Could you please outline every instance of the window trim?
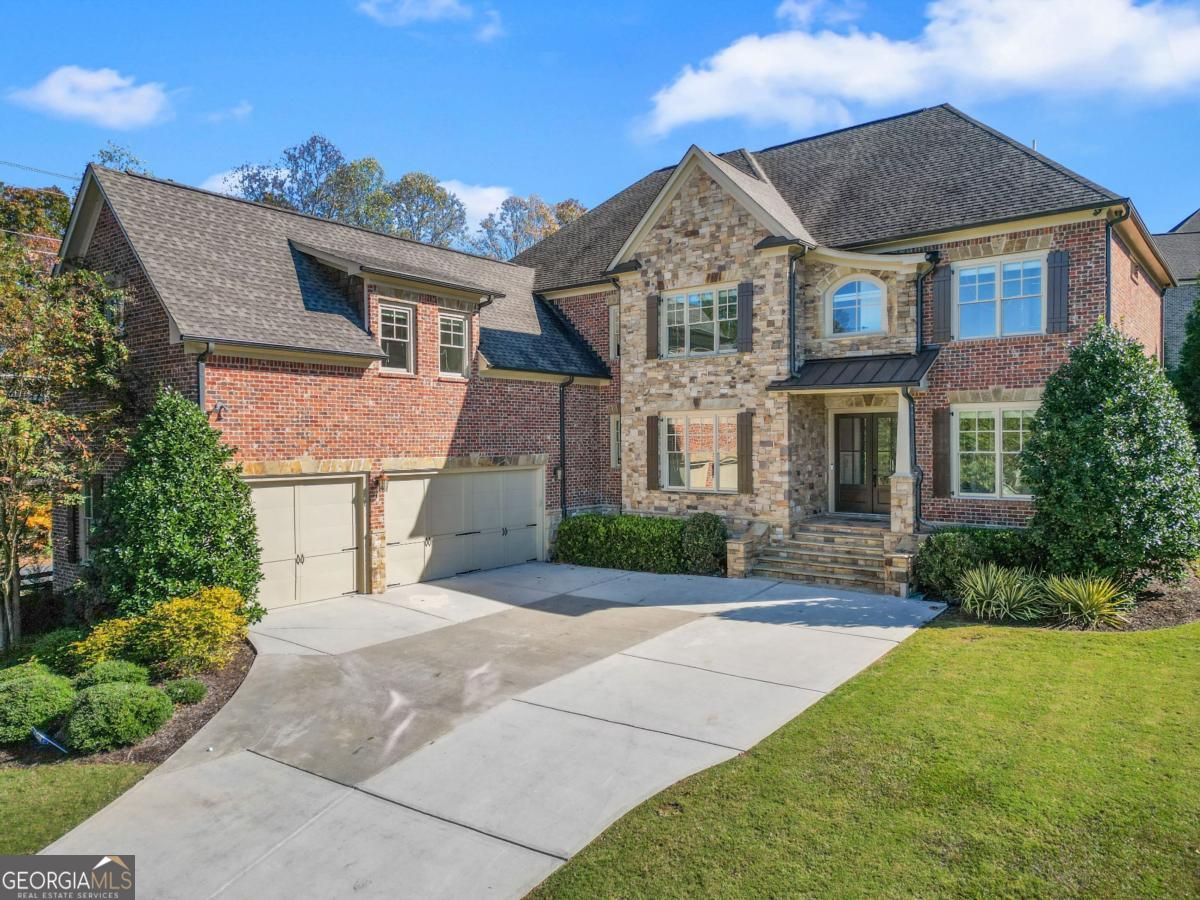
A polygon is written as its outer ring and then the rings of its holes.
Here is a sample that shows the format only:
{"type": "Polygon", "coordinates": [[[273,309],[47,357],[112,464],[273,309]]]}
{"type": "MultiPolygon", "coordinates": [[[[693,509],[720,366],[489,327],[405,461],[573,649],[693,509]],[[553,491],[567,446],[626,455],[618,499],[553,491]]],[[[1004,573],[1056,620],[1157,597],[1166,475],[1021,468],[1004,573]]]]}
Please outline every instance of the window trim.
{"type": "Polygon", "coordinates": [[[608,356],[610,360],[619,360],[621,354],[619,305],[614,303],[608,305],[608,335],[609,349],[608,356]]]}
{"type": "Polygon", "coordinates": [[[824,338],[832,340],[858,339],[868,337],[886,336],[889,332],[888,323],[888,292],[886,283],[881,279],[869,273],[862,272],[845,275],[832,284],[825,292],[823,307],[825,319],[824,338]],[[855,281],[865,281],[873,284],[881,291],[881,318],[882,328],[878,330],[837,333],[833,329],[833,299],[836,292],[846,285],[855,281]]]}
{"type": "Polygon", "coordinates": [[[724,495],[738,493],[737,456],[738,449],[735,442],[735,465],[734,484],[730,489],[720,485],[720,465],[718,457],[719,437],[718,419],[725,418],[731,420],[736,433],[739,410],[733,409],[714,410],[668,411],[659,414],[659,488],[664,491],[724,495]],[[713,446],[714,460],[718,460],[714,467],[714,488],[694,487],[689,484],[669,485],[668,421],[672,419],[683,419],[685,424],[683,442],[684,465],[683,470],[689,483],[691,471],[687,448],[691,420],[709,420],[713,428],[713,446]]]}
{"type": "Polygon", "coordinates": [[[1034,497],[1030,494],[1003,494],[1003,418],[1003,412],[1026,411],[1035,411],[1040,408],[1040,401],[1014,401],[1005,402],[951,404],[950,408],[951,486],[950,496],[954,499],[1016,501],[1031,501],[1034,497]],[[996,424],[994,454],[996,458],[995,480],[996,490],[991,493],[966,493],[959,490],[960,480],[960,459],[959,426],[961,412],[994,412],[996,424]]]}
{"type": "Polygon", "coordinates": [[[445,310],[439,310],[438,317],[438,368],[440,377],[457,378],[467,378],[470,370],[471,352],[471,329],[470,317],[464,313],[445,310]],[[463,322],[463,368],[459,371],[447,371],[442,368],[441,361],[441,351],[444,346],[442,342],[442,324],[444,319],[455,319],[463,322]]]}
{"type": "Polygon", "coordinates": [[[378,304],[377,315],[377,325],[381,349],[384,349],[383,324],[383,313],[385,309],[401,311],[407,315],[409,336],[407,342],[409,350],[408,354],[409,364],[407,368],[401,368],[388,366],[386,357],[380,362],[381,370],[392,373],[415,374],[416,370],[416,324],[417,320],[416,309],[412,304],[408,303],[381,300],[378,304]]]}
{"type": "Polygon", "coordinates": [[[101,489],[103,491],[103,475],[97,475],[84,479],[81,488],[81,500],[76,509],[78,517],[78,543],[77,552],[79,564],[85,564],[90,562],[92,555],[92,532],[95,521],[95,503],[94,488],[96,479],[100,479],[101,489]]]}
{"type": "Polygon", "coordinates": [[[719,326],[719,315],[720,291],[731,291],[734,296],[734,323],[738,322],[740,313],[737,281],[697,285],[664,291],[659,294],[659,358],[667,359],[700,358],[732,355],[738,353],[736,337],[732,346],[724,349],[720,348],[719,326]],[[706,292],[714,293],[714,351],[691,351],[691,323],[687,321],[687,309],[686,298],[688,294],[706,292]],[[670,353],[666,309],[668,300],[684,296],[684,334],[685,338],[684,351],[670,353]]]}
{"type": "Polygon", "coordinates": [[[952,340],[972,341],[1047,335],[1048,315],[1048,265],[1049,249],[1031,252],[1018,253],[959,260],[951,263],[952,340]],[[1003,265],[1022,261],[1037,260],[1041,266],[1041,279],[1040,326],[1036,331],[1002,333],[1002,305],[1003,265]],[[995,330],[992,334],[965,337],[961,335],[959,291],[959,274],[962,269],[978,268],[992,265],[996,267],[997,274],[994,319],[995,330]]]}
{"type": "Polygon", "coordinates": [[[609,416],[610,462],[610,468],[616,470],[621,469],[621,416],[618,412],[609,416]]]}

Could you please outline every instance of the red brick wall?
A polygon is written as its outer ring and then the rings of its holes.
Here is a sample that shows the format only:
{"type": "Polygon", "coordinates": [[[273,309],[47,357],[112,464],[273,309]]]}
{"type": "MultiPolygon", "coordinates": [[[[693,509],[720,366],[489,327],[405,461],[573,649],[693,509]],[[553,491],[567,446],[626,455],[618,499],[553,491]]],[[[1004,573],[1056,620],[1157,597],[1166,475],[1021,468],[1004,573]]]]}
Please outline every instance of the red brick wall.
{"type": "MultiPolygon", "coordinates": [[[[933,496],[932,412],[950,405],[950,391],[1037,388],[1065,361],[1070,350],[1105,312],[1105,226],[1103,221],[1089,221],[1005,235],[1009,239],[1036,239],[1051,234],[1051,248],[1070,252],[1068,301],[1070,329],[1067,333],[948,342],[942,349],[928,376],[929,391],[916,394],[917,459],[924,476],[922,488],[922,517],[928,521],[999,525],[1024,525],[1033,510],[1031,501],[939,498],[933,496]]],[[[992,246],[991,237],[932,246],[947,256],[962,256],[973,245],[992,246]]],[[[932,279],[926,279],[924,303],[924,332],[928,341],[933,325],[932,279]]]]}
{"type": "Polygon", "coordinates": [[[1111,273],[1112,281],[1111,304],[1112,323],[1116,328],[1143,344],[1146,354],[1162,360],[1162,297],[1154,282],[1134,259],[1120,238],[1114,233],[1111,240],[1111,273]]]}

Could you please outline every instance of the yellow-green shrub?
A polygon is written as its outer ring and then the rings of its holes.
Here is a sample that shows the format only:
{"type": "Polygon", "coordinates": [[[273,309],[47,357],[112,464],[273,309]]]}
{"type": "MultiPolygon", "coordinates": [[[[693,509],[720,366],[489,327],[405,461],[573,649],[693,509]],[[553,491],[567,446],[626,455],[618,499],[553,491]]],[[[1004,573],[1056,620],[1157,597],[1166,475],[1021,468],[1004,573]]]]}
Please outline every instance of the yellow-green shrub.
{"type": "Polygon", "coordinates": [[[232,588],[224,587],[207,587],[199,590],[194,596],[197,600],[237,614],[244,614],[245,601],[241,593],[232,588]]]}
{"type": "Polygon", "coordinates": [[[115,618],[98,623],[85,638],[73,644],[72,648],[80,669],[87,669],[102,661],[121,658],[131,658],[128,653],[139,621],[135,618],[115,618]]]}
{"type": "Polygon", "coordinates": [[[227,606],[197,596],[174,600],[156,605],[139,618],[135,650],[141,661],[147,662],[163,672],[174,675],[190,674],[222,666],[232,658],[237,640],[245,636],[247,628],[246,618],[227,606]]]}

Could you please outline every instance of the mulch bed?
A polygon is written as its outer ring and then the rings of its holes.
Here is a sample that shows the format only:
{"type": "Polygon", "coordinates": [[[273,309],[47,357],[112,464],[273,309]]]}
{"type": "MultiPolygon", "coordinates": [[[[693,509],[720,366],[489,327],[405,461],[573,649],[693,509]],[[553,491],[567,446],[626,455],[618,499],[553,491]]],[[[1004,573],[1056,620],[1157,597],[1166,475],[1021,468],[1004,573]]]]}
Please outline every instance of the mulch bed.
{"type": "Polygon", "coordinates": [[[1153,583],[1149,588],[1138,595],[1136,606],[1130,614],[1130,621],[1124,630],[1139,631],[1175,626],[1200,621],[1200,579],[1193,573],[1189,573],[1183,582],[1171,584],[1153,583]]]}
{"type": "Polygon", "coordinates": [[[235,692],[247,675],[255,656],[252,646],[247,640],[239,648],[231,662],[219,670],[194,677],[208,687],[208,694],[199,704],[177,705],[174,715],[160,730],[139,744],[106,752],[87,755],[72,754],[65,757],[52,748],[28,745],[0,748],[0,766],[26,766],[50,764],[62,761],[76,761],[89,763],[141,763],[160,764],[182,745],[218,712],[235,692]]]}

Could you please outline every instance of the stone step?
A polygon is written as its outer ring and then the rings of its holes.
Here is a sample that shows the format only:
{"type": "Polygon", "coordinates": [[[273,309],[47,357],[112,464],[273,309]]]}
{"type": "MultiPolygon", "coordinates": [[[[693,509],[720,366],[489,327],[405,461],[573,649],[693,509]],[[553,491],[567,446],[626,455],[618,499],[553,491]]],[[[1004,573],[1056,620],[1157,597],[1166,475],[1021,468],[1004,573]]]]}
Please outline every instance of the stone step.
{"type": "Polygon", "coordinates": [[[807,531],[828,534],[855,535],[865,537],[876,537],[882,539],[882,535],[889,529],[884,524],[866,523],[857,523],[851,520],[841,521],[824,521],[804,520],[795,529],[799,531],[807,531]]]}
{"type": "Polygon", "coordinates": [[[851,537],[827,536],[816,533],[797,532],[789,538],[774,541],[773,545],[812,549],[819,552],[842,554],[862,554],[882,557],[884,553],[883,539],[859,539],[851,537]]]}
{"type": "Polygon", "coordinates": [[[882,577],[884,570],[884,562],[882,557],[870,558],[846,554],[829,555],[777,546],[771,546],[763,551],[757,559],[764,561],[798,565],[817,571],[836,573],[859,574],[871,578],[882,577]]]}
{"type": "Polygon", "coordinates": [[[838,588],[880,593],[889,593],[883,578],[864,578],[813,571],[807,567],[759,560],[755,565],[751,573],[753,576],[795,581],[813,584],[834,586],[838,588]]]}

